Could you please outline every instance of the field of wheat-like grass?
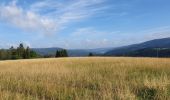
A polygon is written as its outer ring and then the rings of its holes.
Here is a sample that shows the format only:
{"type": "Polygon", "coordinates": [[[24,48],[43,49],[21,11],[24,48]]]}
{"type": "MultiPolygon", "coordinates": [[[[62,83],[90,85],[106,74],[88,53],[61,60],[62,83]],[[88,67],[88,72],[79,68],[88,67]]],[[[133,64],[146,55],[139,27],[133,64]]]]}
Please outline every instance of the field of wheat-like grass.
{"type": "Polygon", "coordinates": [[[155,58],[101,58],[94,57],[90,58],[62,58],[54,59],[56,58],[48,59],[22,60],[12,61],[0,61],[0,100],[165,100],[170,99],[170,59],[160,58],[159,59],[155,58]]]}

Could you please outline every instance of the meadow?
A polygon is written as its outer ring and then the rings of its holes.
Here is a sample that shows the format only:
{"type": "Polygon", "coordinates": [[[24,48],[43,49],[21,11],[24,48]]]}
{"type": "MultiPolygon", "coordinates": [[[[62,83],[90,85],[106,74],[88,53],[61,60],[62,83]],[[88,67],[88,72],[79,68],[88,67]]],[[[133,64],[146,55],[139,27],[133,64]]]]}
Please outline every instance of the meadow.
{"type": "Polygon", "coordinates": [[[166,58],[132,58],[118,57],[112,58],[92,57],[88,58],[59,58],[25,60],[7,61],[0,61],[0,100],[166,100],[170,99],[170,59],[166,58]]]}

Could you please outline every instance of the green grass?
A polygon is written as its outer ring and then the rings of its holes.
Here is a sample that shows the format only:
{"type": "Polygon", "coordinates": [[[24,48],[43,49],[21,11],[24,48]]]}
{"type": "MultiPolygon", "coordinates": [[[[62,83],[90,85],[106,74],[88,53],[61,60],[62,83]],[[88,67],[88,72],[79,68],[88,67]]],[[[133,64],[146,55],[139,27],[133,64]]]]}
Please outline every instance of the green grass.
{"type": "Polygon", "coordinates": [[[170,59],[160,58],[161,59],[153,58],[99,58],[72,58],[50,59],[24,60],[12,61],[0,61],[0,100],[95,100],[156,100],[166,100],[170,99],[170,59]]]}

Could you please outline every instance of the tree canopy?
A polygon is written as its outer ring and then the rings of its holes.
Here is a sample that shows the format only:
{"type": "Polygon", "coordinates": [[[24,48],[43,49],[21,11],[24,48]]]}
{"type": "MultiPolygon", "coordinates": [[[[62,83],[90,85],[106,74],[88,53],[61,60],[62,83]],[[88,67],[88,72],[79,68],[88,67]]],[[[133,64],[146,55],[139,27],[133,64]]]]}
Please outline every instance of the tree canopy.
{"type": "Polygon", "coordinates": [[[0,60],[4,60],[17,59],[28,59],[35,58],[39,57],[39,55],[28,47],[27,45],[26,49],[22,43],[16,48],[15,49],[12,45],[9,49],[1,49],[0,52],[0,60]]]}
{"type": "Polygon", "coordinates": [[[68,57],[68,55],[67,50],[63,49],[64,50],[57,50],[56,53],[55,57],[68,57]]]}

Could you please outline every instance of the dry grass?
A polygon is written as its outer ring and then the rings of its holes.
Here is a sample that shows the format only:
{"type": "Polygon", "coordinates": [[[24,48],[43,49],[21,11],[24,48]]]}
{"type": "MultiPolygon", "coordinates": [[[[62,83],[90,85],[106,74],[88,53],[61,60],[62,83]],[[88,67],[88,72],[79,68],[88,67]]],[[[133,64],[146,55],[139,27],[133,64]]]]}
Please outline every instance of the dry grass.
{"type": "Polygon", "coordinates": [[[59,59],[45,59],[29,60],[7,61],[0,61],[0,100],[94,100],[137,100],[165,100],[170,99],[170,59],[138,58],[63,58],[59,59]]]}

